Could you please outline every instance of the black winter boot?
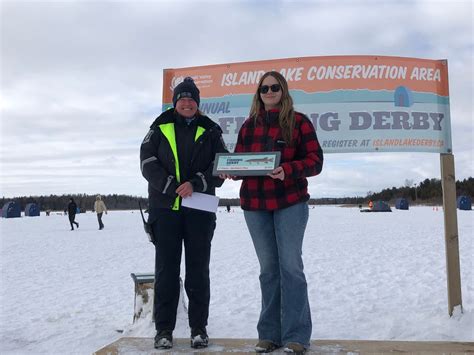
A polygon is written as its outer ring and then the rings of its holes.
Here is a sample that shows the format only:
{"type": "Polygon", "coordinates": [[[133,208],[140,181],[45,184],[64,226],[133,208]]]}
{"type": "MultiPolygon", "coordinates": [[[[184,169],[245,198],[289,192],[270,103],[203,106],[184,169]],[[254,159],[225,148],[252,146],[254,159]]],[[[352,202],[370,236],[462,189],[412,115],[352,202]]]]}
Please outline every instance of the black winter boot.
{"type": "Polygon", "coordinates": [[[154,348],[159,349],[168,349],[172,348],[173,344],[173,342],[172,331],[167,330],[163,330],[161,331],[157,331],[157,333],[154,339],[154,348]]]}
{"type": "Polygon", "coordinates": [[[191,331],[191,347],[196,349],[208,347],[209,338],[207,334],[205,326],[201,328],[193,328],[191,331]]]}

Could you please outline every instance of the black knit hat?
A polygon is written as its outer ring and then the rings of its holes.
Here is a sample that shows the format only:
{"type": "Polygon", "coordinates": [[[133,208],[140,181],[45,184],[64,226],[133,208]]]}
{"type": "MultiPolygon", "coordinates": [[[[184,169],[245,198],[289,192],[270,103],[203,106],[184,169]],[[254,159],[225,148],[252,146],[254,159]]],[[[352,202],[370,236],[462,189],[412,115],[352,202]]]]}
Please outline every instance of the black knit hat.
{"type": "Polygon", "coordinates": [[[173,104],[175,107],[178,100],[185,97],[194,99],[193,100],[197,103],[198,107],[200,103],[200,95],[199,97],[200,92],[196,85],[191,77],[186,77],[180,84],[176,86],[173,92],[173,104]]]}

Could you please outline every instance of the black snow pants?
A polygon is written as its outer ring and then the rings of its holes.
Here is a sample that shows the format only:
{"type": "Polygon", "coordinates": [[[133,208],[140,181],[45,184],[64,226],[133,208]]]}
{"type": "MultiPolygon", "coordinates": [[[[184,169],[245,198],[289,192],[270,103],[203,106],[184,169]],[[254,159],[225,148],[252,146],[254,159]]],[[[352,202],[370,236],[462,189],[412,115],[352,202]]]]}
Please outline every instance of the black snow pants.
{"type": "Polygon", "coordinates": [[[179,300],[180,286],[179,280],[182,249],[183,243],[185,251],[185,279],[184,286],[189,300],[188,311],[189,325],[191,329],[206,327],[208,318],[210,297],[210,286],[209,269],[211,244],[216,224],[216,214],[184,207],[180,207],[179,211],[157,208],[150,209],[149,221],[152,225],[155,238],[155,273],[154,296],[154,310],[155,326],[158,331],[175,329],[177,309],[179,300]]]}

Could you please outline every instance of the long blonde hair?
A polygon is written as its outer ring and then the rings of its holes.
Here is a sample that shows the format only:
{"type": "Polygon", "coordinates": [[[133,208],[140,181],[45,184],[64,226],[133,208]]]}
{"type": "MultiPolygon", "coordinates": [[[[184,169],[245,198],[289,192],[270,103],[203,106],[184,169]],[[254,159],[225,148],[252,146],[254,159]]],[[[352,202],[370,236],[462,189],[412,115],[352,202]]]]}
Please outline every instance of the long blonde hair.
{"type": "Polygon", "coordinates": [[[295,125],[295,116],[292,97],[290,96],[287,82],[283,75],[275,71],[269,71],[264,74],[259,81],[256,92],[253,98],[249,116],[254,119],[254,123],[257,124],[257,118],[262,108],[264,108],[264,104],[261,99],[259,90],[265,78],[271,76],[275,78],[281,86],[282,94],[280,102],[279,123],[282,130],[282,135],[287,144],[291,146],[293,130],[295,125]]]}

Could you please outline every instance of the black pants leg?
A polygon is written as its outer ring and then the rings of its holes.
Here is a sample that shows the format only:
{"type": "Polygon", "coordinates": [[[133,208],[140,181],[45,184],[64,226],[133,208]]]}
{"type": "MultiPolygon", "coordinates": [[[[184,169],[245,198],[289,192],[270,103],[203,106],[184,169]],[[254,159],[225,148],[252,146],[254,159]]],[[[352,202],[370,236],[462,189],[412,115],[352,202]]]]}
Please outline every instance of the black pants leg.
{"type": "Polygon", "coordinates": [[[186,268],[185,287],[189,302],[188,312],[189,320],[189,325],[191,328],[201,328],[207,326],[209,312],[210,294],[210,287],[209,268],[211,247],[211,243],[214,233],[216,217],[214,213],[205,212],[193,209],[184,209],[185,226],[184,239],[186,268]]]}
{"type": "Polygon", "coordinates": [[[75,229],[74,228],[73,224],[76,224],[77,227],[77,222],[75,222],[75,214],[69,214],[69,220],[71,227],[71,229],[75,229]]]}
{"type": "Polygon", "coordinates": [[[209,268],[211,244],[215,227],[215,214],[181,207],[181,211],[174,211],[163,209],[153,211],[154,216],[152,226],[155,237],[155,264],[154,307],[155,326],[157,330],[174,330],[176,322],[176,317],[180,288],[179,282],[182,245],[184,239],[186,268],[185,287],[189,302],[188,317],[190,328],[205,327],[208,319],[210,298],[210,289],[209,268]]]}
{"type": "Polygon", "coordinates": [[[179,211],[175,211],[164,209],[160,209],[157,213],[157,218],[152,224],[153,231],[155,236],[155,273],[154,296],[154,310],[155,326],[157,331],[164,330],[174,330],[176,322],[176,316],[179,299],[180,287],[179,281],[182,247],[182,213],[179,211]]]}
{"type": "Polygon", "coordinates": [[[97,213],[97,216],[99,225],[99,229],[103,229],[104,227],[104,223],[103,225],[102,218],[103,212],[99,213],[97,213]]]}

